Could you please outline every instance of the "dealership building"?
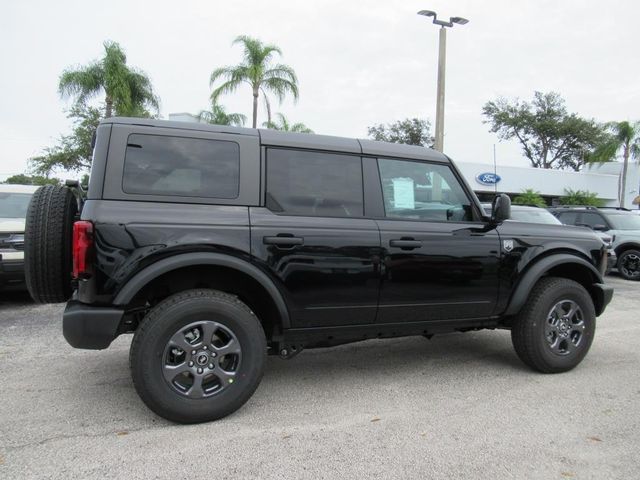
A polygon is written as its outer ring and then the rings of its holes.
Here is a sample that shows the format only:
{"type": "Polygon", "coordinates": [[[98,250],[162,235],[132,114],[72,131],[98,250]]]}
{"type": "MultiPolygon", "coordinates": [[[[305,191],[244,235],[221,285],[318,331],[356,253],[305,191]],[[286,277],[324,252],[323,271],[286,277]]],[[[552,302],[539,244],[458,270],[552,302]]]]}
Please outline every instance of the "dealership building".
{"type": "MultiPolygon", "coordinates": [[[[496,192],[505,193],[515,196],[528,189],[536,191],[551,205],[561,204],[560,198],[565,195],[567,189],[593,192],[604,201],[604,206],[618,206],[622,166],[620,162],[590,165],[580,172],[535,168],[528,166],[510,166],[498,164],[494,169],[494,165],[489,163],[473,163],[455,160],[455,164],[482,201],[490,201],[496,192]]],[[[633,161],[629,161],[625,194],[625,204],[627,208],[640,208],[636,203],[640,196],[640,165],[633,161]]],[[[199,121],[196,117],[187,113],[169,114],[169,119],[175,121],[199,121]]]]}

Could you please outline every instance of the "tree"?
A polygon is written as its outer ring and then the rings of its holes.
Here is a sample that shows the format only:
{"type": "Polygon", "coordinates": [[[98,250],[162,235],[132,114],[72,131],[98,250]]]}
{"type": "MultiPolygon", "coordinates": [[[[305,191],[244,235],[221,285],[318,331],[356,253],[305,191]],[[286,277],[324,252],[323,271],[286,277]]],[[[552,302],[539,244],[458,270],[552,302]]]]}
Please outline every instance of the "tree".
{"type": "Polygon", "coordinates": [[[535,205],[541,207],[546,207],[546,203],[544,199],[540,196],[540,192],[536,191],[532,189],[525,189],[522,193],[513,198],[513,204],[520,205],[535,205]]]}
{"type": "Polygon", "coordinates": [[[491,125],[490,131],[498,134],[500,140],[517,139],[521,145],[524,154],[535,168],[550,168],[579,170],[591,157],[597,145],[602,142],[603,128],[594,121],[583,119],[574,114],[568,114],[564,101],[560,95],[554,92],[544,93],[536,91],[532,102],[510,101],[503,98],[487,102],[483,108],[483,114],[487,119],[483,122],[491,125]]]}
{"type": "Polygon", "coordinates": [[[299,123],[291,124],[282,113],[276,113],[276,117],[277,117],[279,121],[268,121],[263,123],[263,126],[266,128],[282,131],[290,132],[307,133],[313,134],[314,132],[308,127],[303,123],[297,122],[299,123]]]}
{"type": "Polygon", "coordinates": [[[562,205],[577,205],[592,206],[599,207],[603,205],[603,201],[597,197],[596,193],[588,191],[565,189],[565,196],[561,197],[561,201],[562,205]]]}
{"type": "Polygon", "coordinates": [[[626,186],[629,158],[636,161],[640,160],[640,122],[632,124],[627,121],[611,122],[606,125],[607,134],[602,143],[596,150],[593,156],[593,160],[599,162],[605,162],[613,160],[619,151],[622,151],[623,165],[619,193],[619,201],[621,207],[625,208],[626,186]]]}
{"type": "Polygon", "coordinates": [[[210,110],[202,110],[197,116],[198,120],[211,124],[238,126],[244,126],[247,119],[245,115],[238,113],[227,113],[225,107],[212,101],[210,110]]]}
{"type": "MultiPolygon", "coordinates": [[[[221,78],[225,81],[212,91],[211,98],[215,103],[222,94],[232,93],[241,85],[245,83],[251,87],[253,98],[253,106],[252,125],[255,129],[257,125],[258,99],[261,92],[269,113],[270,108],[266,92],[273,93],[281,104],[287,94],[291,94],[296,102],[299,95],[296,74],[290,66],[283,64],[272,65],[271,61],[274,54],[282,55],[280,48],[270,44],[263,44],[260,40],[247,36],[238,36],[231,45],[241,44],[244,49],[242,62],[237,65],[218,68],[213,71],[210,78],[210,87],[221,78]]],[[[269,115],[268,121],[272,120],[269,115]]]]}
{"type": "Polygon", "coordinates": [[[431,133],[431,125],[429,121],[417,118],[407,118],[387,125],[379,124],[368,127],[367,131],[369,136],[373,140],[413,145],[433,147],[434,139],[431,133]]]}
{"type": "Polygon", "coordinates": [[[149,109],[157,113],[159,106],[159,100],[153,91],[150,79],[144,72],[126,64],[126,55],[118,43],[107,40],[104,44],[105,53],[104,57],[85,66],[65,70],[62,74],[59,81],[59,91],[62,96],[70,96],[75,97],[76,105],[84,105],[89,99],[104,93],[105,117],[111,117],[114,111],[116,115],[146,117],[151,116],[149,109]]]}
{"type": "Polygon", "coordinates": [[[50,178],[43,176],[37,175],[17,174],[7,178],[3,183],[6,184],[29,185],[36,185],[40,186],[49,184],[54,185],[61,185],[61,180],[57,178],[50,178]]]}
{"type": "Polygon", "coordinates": [[[92,155],[92,139],[101,118],[101,113],[98,108],[82,105],[74,105],[68,115],[74,122],[73,132],[69,135],[61,136],[58,145],[45,148],[45,154],[29,159],[31,168],[35,174],[48,176],[52,170],[58,168],[73,171],[89,169],[91,165],[92,155]]]}

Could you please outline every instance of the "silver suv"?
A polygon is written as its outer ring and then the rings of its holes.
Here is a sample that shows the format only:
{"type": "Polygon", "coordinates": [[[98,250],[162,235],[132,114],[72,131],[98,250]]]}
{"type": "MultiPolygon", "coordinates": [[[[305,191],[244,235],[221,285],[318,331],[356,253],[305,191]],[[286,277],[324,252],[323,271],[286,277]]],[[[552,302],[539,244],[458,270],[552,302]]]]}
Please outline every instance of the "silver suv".
{"type": "Polygon", "coordinates": [[[629,280],[640,281],[640,216],[627,209],[603,207],[599,208],[588,206],[564,206],[551,209],[552,213],[564,224],[589,227],[596,231],[601,231],[611,235],[613,242],[612,246],[618,258],[617,263],[617,268],[620,275],[629,280]]]}

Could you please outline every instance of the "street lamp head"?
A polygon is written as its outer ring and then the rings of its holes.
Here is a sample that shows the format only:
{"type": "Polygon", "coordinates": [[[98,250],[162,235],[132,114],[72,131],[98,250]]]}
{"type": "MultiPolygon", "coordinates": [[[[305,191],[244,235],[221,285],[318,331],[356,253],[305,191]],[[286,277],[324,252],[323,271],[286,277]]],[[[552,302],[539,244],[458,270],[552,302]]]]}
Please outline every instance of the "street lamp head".
{"type": "Polygon", "coordinates": [[[422,10],[418,12],[416,12],[420,15],[421,15],[429,17],[436,17],[436,12],[428,10],[422,10]]]}
{"type": "Polygon", "coordinates": [[[450,20],[450,22],[461,25],[464,25],[468,23],[470,21],[462,17],[451,17],[450,20]]]}

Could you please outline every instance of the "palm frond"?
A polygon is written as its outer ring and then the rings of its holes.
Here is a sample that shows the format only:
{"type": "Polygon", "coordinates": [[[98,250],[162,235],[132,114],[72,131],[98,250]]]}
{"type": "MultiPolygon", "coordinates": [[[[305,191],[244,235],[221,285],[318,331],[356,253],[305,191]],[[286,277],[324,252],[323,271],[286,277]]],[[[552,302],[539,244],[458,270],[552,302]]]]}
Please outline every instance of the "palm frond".
{"type": "Polygon", "coordinates": [[[63,71],[59,80],[59,92],[62,97],[69,96],[75,96],[78,103],[83,104],[87,100],[100,92],[103,86],[104,76],[104,71],[101,64],[94,62],[85,67],[80,67],[63,71]]]}
{"type": "Polygon", "coordinates": [[[294,103],[299,98],[299,94],[297,85],[289,80],[277,77],[272,77],[263,80],[262,84],[265,89],[273,93],[278,99],[281,104],[287,93],[291,93],[294,98],[294,103]]]}

